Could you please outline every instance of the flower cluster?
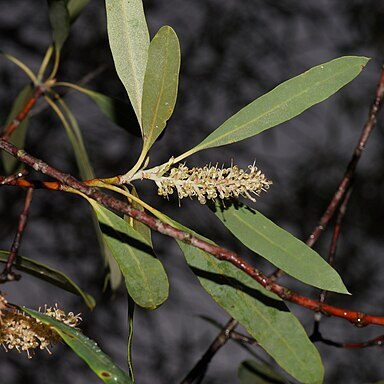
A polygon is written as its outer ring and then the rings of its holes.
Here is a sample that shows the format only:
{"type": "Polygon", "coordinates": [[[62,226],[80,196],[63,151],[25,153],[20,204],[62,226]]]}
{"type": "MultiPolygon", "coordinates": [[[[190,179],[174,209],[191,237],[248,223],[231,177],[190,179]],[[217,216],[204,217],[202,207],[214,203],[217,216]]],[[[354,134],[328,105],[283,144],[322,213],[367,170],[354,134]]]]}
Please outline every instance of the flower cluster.
{"type": "MultiPolygon", "coordinates": [[[[51,327],[15,308],[8,308],[0,311],[1,328],[0,335],[0,342],[6,351],[15,349],[20,353],[25,351],[29,359],[32,358],[34,349],[46,350],[50,353],[49,347],[61,340],[59,334],[51,327]]],[[[80,316],[72,313],[66,314],[55,305],[55,307],[45,307],[43,313],[74,328],[81,320],[80,316]]]]}
{"type": "Polygon", "coordinates": [[[158,187],[158,194],[162,196],[166,197],[176,191],[180,200],[185,197],[197,197],[200,203],[204,204],[209,200],[213,200],[217,198],[223,199],[242,196],[255,201],[252,195],[259,196],[262,191],[266,191],[272,183],[265,176],[254,164],[248,166],[248,170],[239,169],[236,165],[226,168],[211,165],[200,168],[194,168],[190,169],[184,164],[178,165],[180,166],[169,169],[165,175],[157,175],[145,173],[144,177],[155,181],[158,187]]]}

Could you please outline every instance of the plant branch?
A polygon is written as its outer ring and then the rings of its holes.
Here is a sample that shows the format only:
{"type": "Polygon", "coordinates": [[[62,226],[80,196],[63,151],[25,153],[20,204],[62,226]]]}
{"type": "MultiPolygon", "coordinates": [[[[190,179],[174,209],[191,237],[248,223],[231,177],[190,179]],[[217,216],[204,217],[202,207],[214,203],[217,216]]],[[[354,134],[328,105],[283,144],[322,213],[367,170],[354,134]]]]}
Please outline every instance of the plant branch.
{"type": "Polygon", "coordinates": [[[328,224],[339,204],[345,195],[350,185],[356,170],[357,165],[361,157],[371,133],[376,125],[378,113],[382,105],[384,94],[384,64],[382,68],[379,81],[376,90],[375,98],[371,106],[367,120],[363,128],[362,132],[349,163],[337,189],[324,213],[320,219],[318,224],[311,234],[307,242],[308,246],[312,247],[328,224]]]}
{"type": "Polygon", "coordinates": [[[220,260],[227,261],[247,274],[265,288],[274,293],[283,299],[299,305],[313,311],[320,312],[328,316],[334,316],[343,318],[358,326],[364,326],[369,324],[384,325],[384,316],[377,316],[349,310],[332,306],[325,303],[302,296],[276,283],[273,279],[269,278],[244,260],[234,252],[203,240],[186,232],[173,227],[150,215],[133,207],[127,203],[116,198],[105,194],[79,181],[69,174],[65,174],[52,166],[18,148],[5,140],[0,139],[0,148],[15,157],[20,161],[37,171],[52,177],[60,182],[60,190],[70,190],[64,186],[66,185],[86,195],[107,208],[129,216],[148,226],[153,230],[191,245],[208,253],[220,260]]]}
{"type": "MultiPolygon", "coordinates": [[[[371,133],[376,125],[377,117],[383,102],[384,94],[384,64],[382,67],[380,77],[376,89],[375,97],[370,109],[368,117],[353,153],[349,163],[336,191],[331,199],[329,204],[320,219],[318,223],[308,238],[306,242],[307,245],[312,248],[319,238],[322,232],[324,231],[350,186],[358,164],[371,133]]],[[[282,270],[278,269],[269,276],[277,280],[280,277],[285,273],[282,270]]]]}
{"type": "MultiPolygon", "coordinates": [[[[330,265],[333,266],[336,253],[338,240],[341,232],[341,224],[345,215],[347,207],[352,191],[352,187],[350,187],[347,192],[343,201],[338,210],[338,213],[334,227],[329,251],[328,260],[327,260],[330,265]]],[[[314,324],[312,336],[320,334],[320,322],[323,315],[319,312],[315,313],[314,320],[314,324]]],[[[327,291],[323,290],[319,296],[319,300],[322,304],[326,301],[327,291]]]]}
{"type": "Polygon", "coordinates": [[[26,170],[21,170],[21,171],[9,176],[5,177],[0,176],[0,186],[3,185],[16,185],[18,180],[24,177],[28,174],[28,171],[26,170]]]}
{"type": "Polygon", "coordinates": [[[216,337],[201,358],[196,364],[193,368],[182,381],[181,384],[191,384],[195,382],[200,383],[204,377],[207,370],[209,364],[213,357],[218,351],[221,347],[222,348],[231,337],[231,333],[238,324],[238,322],[232,318],[231,318],[216,337]]]}
{"type": "Polygon", "coordinates": [[[312,342],[321,342],[327,345],[333,346],[338,348],[353,349],[360,349],[370,347],[378,346],[383,347],[384,345],[384,335],[379,336],[373,339],[367,341],[355,343],[346,343],[338,342],[328,339],[324,338],[320,332],[319,331],[315,333],[310,337],[310,338],[312,342]]]}
{"type": "MultiPolygon", "coordinates": [[[[338,210],[338,213],[334,227],[328,256],[328,260],[329,265],[333,266],[336,254],[338,241],[341,233],[341,225],[346,212],[347,207],[352,191],[352,187],[349,187],[344,199],[338,210]]],[[[325,302],[327,291],[323,290],[320,295],[319,300],[321,302],[325,302]]]]}
{"type": "Polygon", "coordinates": [[[12,133],[20,124],[27,116],[30,111],[36,103],[39,98],[44,92],[44,87],[43,85],[39,85],[37,86],[36,86],[32,95],[25,105],[23,109],[19,112],[15,119],[8,125],[5,130],[1,137],[2,139],[7,140],[12,133]]]}
{"type": "Polygon", "coordinates": [[[28,187],[26,195],[23,209],[20,215],[17,230],[7,261],[3,270],[0,276],[0,283],[18,280],[20,279],[20,275],[16,274],[12,271],[12,266],[16,260],[21,243],[23,234],[25,230],[27,224],[30,206],[31,206],[33,194],[33,189],[28,187]]]}

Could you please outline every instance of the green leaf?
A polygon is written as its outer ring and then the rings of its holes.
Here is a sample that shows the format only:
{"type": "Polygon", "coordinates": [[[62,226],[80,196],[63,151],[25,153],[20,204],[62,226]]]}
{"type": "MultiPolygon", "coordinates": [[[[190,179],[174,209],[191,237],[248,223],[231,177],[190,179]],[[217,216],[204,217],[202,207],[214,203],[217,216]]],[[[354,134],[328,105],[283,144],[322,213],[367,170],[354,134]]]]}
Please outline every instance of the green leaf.
{"type": "Polygon", "coordinates": [[[312,106],[328,98],[355,78],[367,64],[369,58],[361,57],[342,57],[312,68],[300,75],[284,82],[268,93],[263,95],[232,116],[194,148],[186,153],[190,155],[204,149],[230,144],[254,136],[265,130],[287,121],[298,115],[312,106]]]}
{"type": "MultiPolygon", "coordinates": [[[[8,116],[4,126],[8,127],[9,125],[17,116],[23,109],[33,94],[33,88],[31,84],[28,84],[22,89],[14,101],[10,112],[8,116]]],[[[24,148],[25,138],[29,120],[28,115],[18,126],[10,136],[7,140],[19,148],[24,148]]],[[[22,167],[16,158],[2,151],[1,156],[2,161],[6,174],[12,174],[22,167]]]]}
{"type": "Polygon", "coordinates": [[[48,0],[49,14],[49,18],[53,34],[53,39],[55,46],[57,50],[61,50],[61,49],[69,34],[70,22],[70,17],[67,6],[67,0],[48,0]]]}
{"type": "Polygon", "coordinates": [[[149,39],[149,34],[146,22],[143,8],[143,4],[141,0],[106,0],[107,28],[110,46],[117,73],[125,88],[136,114],[139,123],[141,123],[141,107],[144,77],[148,57],[149,39]]]}
{"type": "MultiPolygon", "coordinates": [[[[94,299],[92,296],[85,292],[67,276],[61,272],[46,265],[22,256],[18,256],[16,261],[13,266],[16,269],[38,278],[69,292],[73,293],[82,297],[85,303],[90,309],[94,308],[96,304],[94,299]]],[[[6,263],[8,258],[9,252],[0,250],[0,263],[6,263]]]]}
{"type": "Polygon", "coordinates": [[[117,262],[124,277],[128,293],[139,306],[149,309],[154,309],[161,305],[168,297],[169,285],[166,273],[160,261],[155,257],[152,247],[143,236],[121,218],[92,200],[89,200],[97,215],[102,233],[107,244],[112,254],[117,262]]]}
{"type": "Polygon", "coordinates": [[[94,179],[94,172],[87,153],[80,128],[75,117],[63,99],[59,98],[57,100],[57,104],[50,103],[50,105],[54,110],[60,119],[64,126],[67,134],[70,141],[75,154],[76,162],[80,172],[81,177],[83,180],[94,179]],[[57,105],[60,105],[61,111],[57,105]]]}
{"type": "Polygon", "coordinates": [[[180,65],[180,48],[178,39],[174,30],[168,26],[164,26],[158,32],[150,43],[148,55],[148,61],[144,78],[142,108],[142,126],[144,138],[144,150],[147,152],[159,136],[165,127],[167,121],[172,114],[175,106],[177,95],[180,65]]]}
{"type": "Polygon", "coordinates": [[[319,353],[309,339],[303,327],[294,315],[287,309],[285,305],[278,297],[264,289],[250,277],[226,261],[219,261],[207,253],[184,243],[178,242],[184,254],[189,265],[197,276],[202,286],[220,306],[228,312],[230,316],[237,320],[271,357],[286,371],[292,376],[301,382],[310,383],[322,383],[324,373],[319,353]]]}
{"type": "Polygon", "coordinates": [[[84,360],[96,375],[106,384],[133,384],[127,373],[126,373],[114,364],[110,357],[103,352],[95,342],[87,337],[78,329],[71,327],[44,314],[33,310],[22,307],[22,311],[39,320],[43,323],[51,326],[60,336],[63,340],[80,358],[84,360]]]}
{"type": "MultiPolygon", "coordinates": [[[[140,233],[140,235],[144,238],[146,243],[152,246],[152,233],[150,228],[144,224],[128,216],[124,216],[124,220],[128,222],[136,231],[140,233]]],[[[145,211],[143,207],[140,204],[133,200],[128,201],[132,207],[143,212],[145,211]]],[[[139,196],[136,189],[132,184],[130,187],[130,193],[134,196],[138,198],[139,198],[139,196]]]]}
{"type": "MultiPolygon", "coordinates": [[[[67,117],[69,124],[64,124],[69,138],[73,147],[77,163],[81,177],[85,180],[93,179],[95,175],[86,150],[83,140],[81,131],[76,119],[62,99],[58,99],[67,117]]],[[[98,224],[97,219],[92,211],[92,219],[93,219],[100,246],[101,251],[108,266],[109,273],[108,277],[112,291],[116,291],[121,284],[122,276],[115,259],[111,253],[108,246],[106,245],[98,224]]]]}
{"type": "Polygon", "coordinates": [[[257,211],[253,209],[242,203],[238,206],[228,205],[222,210],[217,206],[215,214],[232,234],[237,237],[240,241],[252,251],[257,253],[285,272],[307,284],[314,286],[318,288],[345,294],[349,293],[338,273],[317,253],[301,241],[277,225],[257,211]]]}
{"type": "Polygon", "coordinates": [[[32,82],[33,84],[37,85],[38,81],[37,77],[29,67],[24,63],[15,57],[0,50],[0,55],[4,57],[14,64],[26,74],[32,82]]]}
{"type": "Polygon", "coordinates": [[[89,4],[90,0],[67,0],[67,6],[70,22],[72,24],[87,5],[89,4]]]}
{"type": "Polygon", "coordinates": [[[252,360],[245,360],[239,367],[238,372],[239,384],[283,384],[287,381],[275,372],[267,365],[258,363],[252,360]]]}
{"type": "MultiPolygon", "coordinates": [[[[178,241],[180,247],[184,254],[188,264],[197,276],[202,286],[220,306],[228,312],[230,316],[237,320],[271,357],[288,373],[302,383],[322,383],[324,372],[320,356],[317,350],[308,337],[303,327],[296,317],[288,310],[284,303],[279,297],[265,289],[248,275],[227,262],[218,260],[209,254],[188,244],[178,241]]],[[[158,211],[154,210],[151,212],[164,222],[194,235],[202,239],[207,240],[158,211]]]]}
{"type": "MultiPolygon", "coordinates": [[[[81,178],[85,180],[92,179],[95,177],[83,140],[81,131],[76,119],[62,98],[57,98],[57,102],[62,109],[50,99],[46,97],[46,99],[61,121],[65,129],[73,148],[77,164],[80,172],[81,178]]],[[[92,218],[94,222],[100,246],[101,251],[108,266],[109,270],[109,275],[108,277],[112,290],[116,290],[120,286],[122,278],[121,274],[114,258],[105,244],[104,240],[98,225],[97,219],[93,213],[92,218]]]]}
{"type": "Polygon", "coordinates": [[[65,83],[65,85],[70,86],[83,93],[90,97],[98,106],[102,113],[114,123],[122,127],[128,131],[133,135],[141,137],[141,133],[139,129],[136,130],[136,125],[132,124],[130,114],[127,112],[132,109],[131,105],[128,103],[105,95],[98,92],[94,91],[81,87],[77,85],[65,83]]]}

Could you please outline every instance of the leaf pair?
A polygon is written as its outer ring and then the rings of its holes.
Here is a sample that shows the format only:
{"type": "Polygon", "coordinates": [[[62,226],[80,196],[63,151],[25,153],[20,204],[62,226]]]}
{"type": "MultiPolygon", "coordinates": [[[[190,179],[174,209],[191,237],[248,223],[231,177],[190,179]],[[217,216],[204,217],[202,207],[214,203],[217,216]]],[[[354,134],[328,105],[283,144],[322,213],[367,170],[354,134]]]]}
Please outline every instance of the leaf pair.
{"type": "Polygon", "coordinates": [[[141,158],[143,160],[150,148],[162,132],[175,107],[177,94],[180,63],[180,48],[177,36],[171,27],[165,26],[160,29],[151,42],[149,40],[149,34],[141,0],[126,1],[120,0],[106,0],[107,22],[109,41],[117,73],[125,88],[134,109],[141,128],[144,143],[141,158]]]}

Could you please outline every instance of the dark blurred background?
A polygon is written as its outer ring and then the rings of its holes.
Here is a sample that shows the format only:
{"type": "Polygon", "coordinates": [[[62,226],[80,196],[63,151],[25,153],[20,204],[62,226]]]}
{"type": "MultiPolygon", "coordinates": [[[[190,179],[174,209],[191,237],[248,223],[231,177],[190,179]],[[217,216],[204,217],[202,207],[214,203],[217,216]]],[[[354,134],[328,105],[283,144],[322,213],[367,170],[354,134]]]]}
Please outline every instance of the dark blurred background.
{"type": "MultiPolygon", "coordinates": [[[[344,172],[367,116],[384,58],[384,3],[372,0],[322,1],[195,0],[188,2],[180,0],[144,1],[151,37],[164,24],[171,25],[178,33],[182,50],[180,89],[176,110],[162,138],[153,149],[150,162],[155,165],[194,146],[227,118],[254,99],[282,82],[316,65],[343,55],[365,55],[373,58],[359,77],[333,97],[289,122],[246,141],[197,154],[187,160],[187,165],[200,166],[210,162],[230,164],[231,160],[244,168],[255,160],[275,185],[255,204],[259,210],[301,239],[306,239],[319,219],[344,172]]],[[[103,265],[87,204],[72,196],[40,190],[35,193],[29,224],[20,253],[62,270],[97,299],[97,308],[90,314],[80,299],[24,274],[22,280],[2,287],[10,301],[31,307],[57,303],[68,311],[81,312],[84,319],[82,327],[121,367],[126,367],[127,297],[123,286],[114,294],[101,292],[104,279],[103,265]]],[[[171,282],[170,299],[155,312],[136,311],[133,355],[138,383],[177,383],[189,371],[217,333],[217,329],[200,317],[204,315],[224,324],[228,317],[203,290],[184,262],[183,257],[174,242],[155,234],[154,241],[158,255],[166,267],[171,282]]],[[[329,302],[351,309],[383,315],[384,285],[383,193],[384,142],[383,117],[380,118],[359,166],[339,245],[336,266],[353,296],[330,296],[329,302]]],[[[87,87],[124,100],[126,94],[115,73],[107,39],[104,2],[92,0],[74,25],[64,49],[58,80],[77,82],[92,75],[87,87]]],[[[125,172],[135,161],[141,147],[140,140],[129,133],[135,123],[133,113],[124,130],[109,122],[91,101],[81,94],[69,93],[66,99],[78,119],[96,176],[105,177],[125,172]]],[[[0,49],[17,57],[36,71],[51,39],[46,0],[0,1],[0,49]]],[[[67,348],[59,345],[53,349],[53,356],[41,351],[31,361],[15,352],[1,353],[0,383],[91,383],[99,381],[82,361],[67,348]]],[[[273,267],[241,246],[223,227],[219,226],[210,212],[196,201],[183,201],[180,209],[176,200],[166,201],[157,196],[153,184],[137,184],[141,197],[176,219],[250,259],[265,272],[273,271],[273,267]]],[[[65,171],[78,175],[72,149],[63,128],[54,114],[39,103],[29,127],[26,147],[28,151],[65,171]]],[[[342,350],[319,344],[326,371],[326,383],[368,383],[384,378],[383,349],[342,350]]],[[[204,383],[236,383],[238,364],[251,356],[231,341],[214,357],[204,383]]],[[[0,249],[10,249],[25,192],[4,186],[0,191],[0,249]]],[[[0,123],[4,123],[14,98],[27,81],[26,76],[4,58],[0,58],[0,123]]],[[[321,329],[325,337],[342,342],[362,341],[384,333],[379,327],[356,328],[342,319],[323,319],[321,329]]],[[[310,333],[313,321],[312,312],[291,306],[310,333]]],[[[315,298],[318,293],[285,277],[283,283],[315,298]]],[[[331,233],[329,229],[315,248],[323,255],[327,255],[331,233]]]]}

